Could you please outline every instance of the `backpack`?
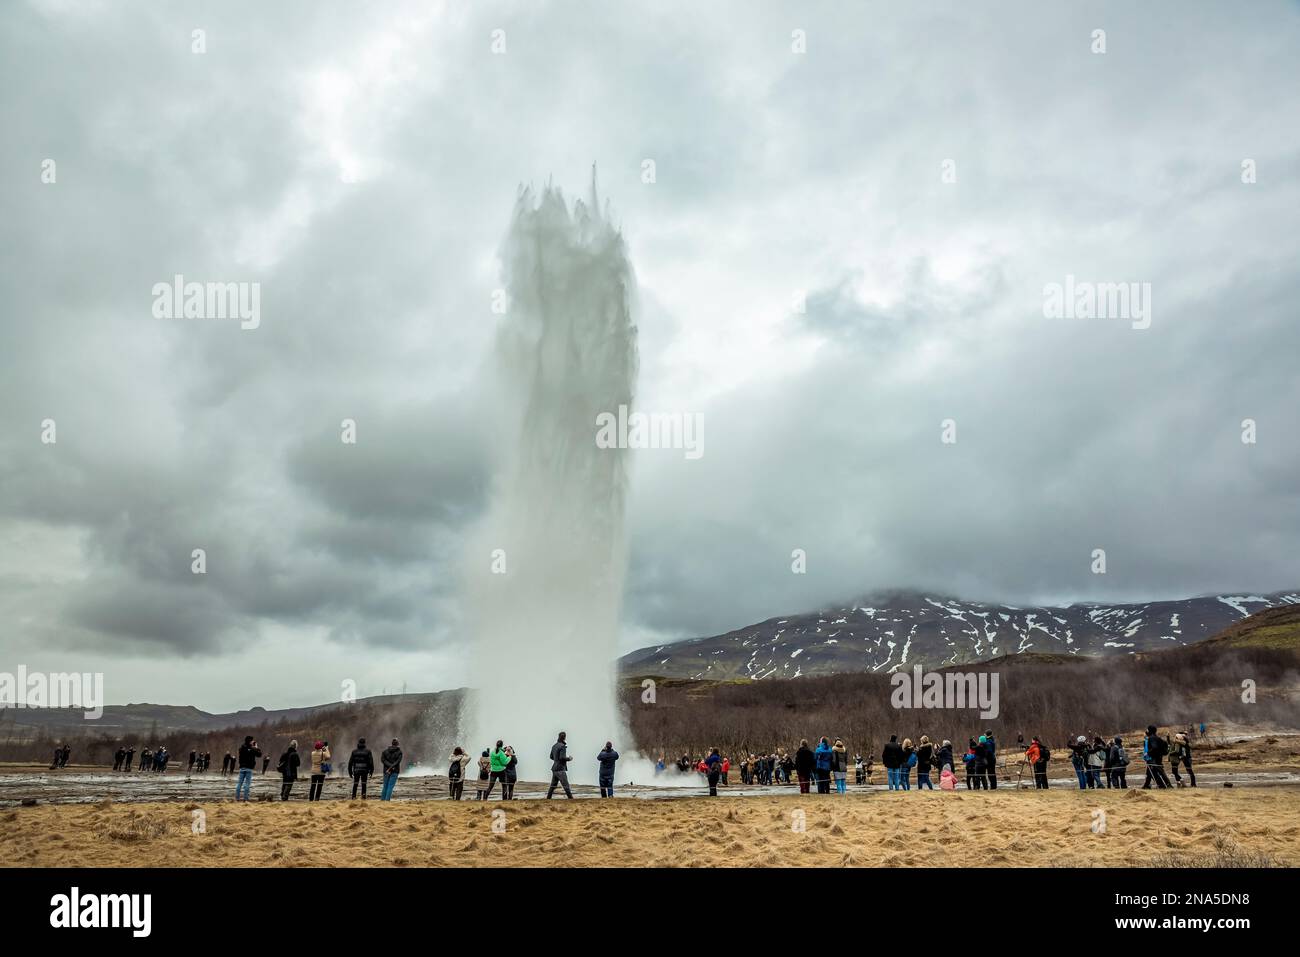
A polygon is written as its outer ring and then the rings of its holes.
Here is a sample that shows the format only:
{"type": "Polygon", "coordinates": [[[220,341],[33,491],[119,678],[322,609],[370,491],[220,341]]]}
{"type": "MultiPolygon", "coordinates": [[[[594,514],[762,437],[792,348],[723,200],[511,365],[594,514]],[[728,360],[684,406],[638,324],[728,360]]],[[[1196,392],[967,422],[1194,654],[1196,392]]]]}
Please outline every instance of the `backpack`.
{"type": "Polygon", "coordinates": [[[1051,752],[1047,747],[1040,744],[1040,763],[1045,763],[1049,761],[1051,756],[1051,752]]]}
{"type": "Polygon", "coordinates": [[[1127,765],[1129,762],[1125,750],[1122,746],[1116,746],[1116,761],[1117,765],[1122,767],[1127,765]]]}
{"type": "Polygon", "coordinates": [[[460,779],[462,775],[462,763],[459,761],[453,761],[449,767],[448,776],[450,780],[455,781],[460,779]]]}

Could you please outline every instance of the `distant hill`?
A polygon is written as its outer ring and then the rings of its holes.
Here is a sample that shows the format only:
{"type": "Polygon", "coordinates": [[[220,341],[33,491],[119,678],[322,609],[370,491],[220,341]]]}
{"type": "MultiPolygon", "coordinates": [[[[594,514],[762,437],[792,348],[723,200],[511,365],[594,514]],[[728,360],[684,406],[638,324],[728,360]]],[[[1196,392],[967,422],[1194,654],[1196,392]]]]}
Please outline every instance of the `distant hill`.
{"type": "Polygon", "coordinates": [[[1204,644],[1211,646],[1291,649],[1300,651],[1300,605],[1289,604],[1259,612],[1231,625],[1219,634],[1207,640],[1204,644]]]}
{"type": "Polygon", "coordinates": [[[1022,607],[982,603],[910,592],[896,592],[830,610],[775,618],[717,636],[692,639],[635,651],[619,659],[623,674],[700,679],[745,678],[787,678],[857,672],[886,674],[917,664],[931,668],[984,661],[1004,656],[1030,653],[1089,657],[1132,654],[1187,645],[1206,640],[1258,610],[1300,605],[1300,592],[1259,595],[1223,595],[1144,603],[1022,607]]]}
{"type": "Polygon", "coordinates": [[[622,686],[635,740],[644,750],[697,754],[714,745],[733,755],[795,745],[800,739],[828,734],[842,737],[850,749],[877,754],[889,734],[959,741],[990,729],[1006,744],[1018,734],[1039,735],[1054,749],[1086,731],[1125,735],[1152,723],[1166,729],[1207,722],[1212,728],[1224,723],[1287,730],[1297,729],[1300,713],[1300,605],[1260,611],[1208,640],[1182,645],[1167,642],[1153,651],[1109,656],[1042,654],[1028,651],[955,666],[955,670],[994,673],[1000,678],[998,716],[983,718],[974,708],[898,709],[893,701],[890,675],[884,670],[757,680],[745,678],[657,678],[654,707],[643,706],[641,680],[627,675],[622,686]],[[1257,684],[1257,698],[1243,700],[1241,678],[1248,674],[1257,684]]]}
{"type": "Polygon", "coordinates": [[[328,719],[335,712],[374,707],[400,712],[438,707],[445,699],[459,700],[459,690],[432,693],[379,696],[359,699],[350,705],[338,702],[306,707],[274,710],[259,707],[228,713],[208,713],[192,706],[141,703],[105,706],[102,718],[92,722],[84,721],[82,709],[0,709],[0,740],[55,735],[70,732],[80,734],[91,728],[95,733],[131,739],[152,734],[163,736],[176,732],[206,734],[232,729],[247,729],[298,722],[305,725],[328,719]]]}

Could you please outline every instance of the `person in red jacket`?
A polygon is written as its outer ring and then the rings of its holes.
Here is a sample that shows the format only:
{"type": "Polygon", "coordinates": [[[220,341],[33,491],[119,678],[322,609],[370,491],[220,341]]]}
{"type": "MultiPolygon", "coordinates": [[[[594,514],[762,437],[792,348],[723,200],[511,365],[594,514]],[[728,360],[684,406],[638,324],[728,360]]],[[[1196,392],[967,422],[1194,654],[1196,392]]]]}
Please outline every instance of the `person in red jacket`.
{"type": "Polygon", "coordinates": [[[730,766],[729,757],[724,756],[721,763],[721,783],[724,787],[728,785],[728,773],[730,766]]]}

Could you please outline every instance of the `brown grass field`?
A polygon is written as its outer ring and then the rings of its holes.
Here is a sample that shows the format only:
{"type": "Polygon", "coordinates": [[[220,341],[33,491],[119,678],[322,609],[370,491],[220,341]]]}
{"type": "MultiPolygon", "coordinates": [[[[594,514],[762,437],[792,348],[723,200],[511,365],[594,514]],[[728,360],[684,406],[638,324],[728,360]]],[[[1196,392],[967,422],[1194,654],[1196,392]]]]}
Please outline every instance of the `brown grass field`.
{"type": "Polygon", "coordinates": [[[1079,791],[1066,761],[1053,762],[1051,790],[1016,789],[1014,769],[1004,767],[998,791],[912,791],[900,793],[874,788],[850,787],[849,795],[802,795],[791,789],[722,788],[723,796],[711,800],[692,787],[685,796],[664,796],[661,788],[628,789],[617,799],[539,800],[545,784],[521,782],[519,801],[447,801],[444,778],[403,777],[395,802],[350,802],[343,780],[327,781],[326,801],[304,802],[305,781],[288,804],[271,799],[279,790],[274,775],[255,782],[253,803],[232,802],[234,779],[211,775],[198,782],[133,774],[116,800],[93,798],[107,787],[104,776],[81,780],[29,766],[0,767],[0,862],[6,867],[254,867],[281,866],[470,867],[753,867],[757,866],[1002,867],[1300,866],[1300,735],[1242,728],[1234,736],[1198,741],[1198,788],[1142,791],[1142,771],[1131,765],[1128,790],[1079,791]],[[205,832],[193,833],[194,810],[205,815],[205,832]],[[14,806],[27,793],[40,794],[36,806],[14,806]],[[36,778],[49,782],[35,791],[36,778]]]}
{"type": "Polygon", "coordinates": [[[431,802],[213,803],[205,805],[206,833],[192,834],[192,804],[160,803],[37,806],[0,811],[0,862],[13,867],[86,866],[212,867],[329,866],[493,867],[620,866],[676,867],[829,866],[906,867],[947,866],[1094,866],[1098,867],[1300,865],[1300,794],[1291,786],[1231,789],[1205,788],[1160,792],[1139,790],[1083,792],[1063,788],[1046,791],[859,793],[599,801],[431,802]],[[1097,810],[1105,812],[1105,832],[1094,833],[1097,810]],[[794,829],[801,811],[805,830],[794,829]]]}

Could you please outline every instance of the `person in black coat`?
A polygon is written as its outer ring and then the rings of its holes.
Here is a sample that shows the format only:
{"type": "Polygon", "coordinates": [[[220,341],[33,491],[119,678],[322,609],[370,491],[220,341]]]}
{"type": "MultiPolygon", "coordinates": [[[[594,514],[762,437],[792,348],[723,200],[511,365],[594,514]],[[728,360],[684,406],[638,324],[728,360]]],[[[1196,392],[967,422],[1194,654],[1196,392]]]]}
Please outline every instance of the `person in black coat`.
{"type": "Polygon", "coordinates": [[[917,757],[917,784],[918,790],[927,787],[933,791],[933,785],[930,779],[930,773],[934,758],[934,748],[927,736],[922,736],[920,744],[916,751],[917,757]]]}
{"type": "Polygon", "coordinates": [[[988,767],[988,789],[997,789],[997,745],[992,731],[987,729],[985,733],[986,741],[986,747],[988,767]]]}
{"type": "Polygon", "coordinates": [[[953,761],[952,743],[948,740],[944,740],[938,751],[935,764],[941,774],[944,766],[949,767],[955,773],[955,767],[953,761]]]}
{"type": "Polygon", "coordinates": [[[278,769],[282,775],[282,781],[281,798],[283,802],[288,800],[301,763],[301,758],[298,752],[297,740],[292,740],[289,745],[288,750],[281,755],[278,769]]]}
{"type": "Polygon", "coordinates": [[[506,746],[505,750],[509,757],[505,770],[505,778],[503,782],[502,800],[512,800],[518,773],[518,762],[516,753],[511,746],[506,746]]]}
{"type": "Polygon", "coordinates": [[[795,769],[799,784],[800,793],[806,794],[810,792],[810,782],[816,766],[816,758],[806,739],[802,739],[795,756],[795,769]]]}
{"type": "Polygon", "coordinates": [[[598,780],[601,798],[614,797],[614,778],[616,763],[619,757],[618,752],[613,748],[612,743],[607,741],[604,748],[597,756],[598,768],[598,780]]]}
{"type": "Polygon", "coordinates": [[[1147,728],[1147,733],[1144,743],[1144,758],[1146,765],[1146,777],[1142,789],[1149,789],[1153,779],[1159,788],[1165,789],[1173,787],[1164,769],[1163,759],[1167,751],[1167,743],[1158,735],[1156,726],[1152,725],[1147,728]]]}
{"type": "Polygon", "coordinates": [[[1170,764],[1177,785],[1182,787],[1182,781],[1179,772],[1180,761],[1182,763],[1189,779],[1191,787],[1196,787],[1196,781],[1192,766],[1192,752],[1187,733],[1178,732],[1175,736],[1170,764]]]}
{"type": "Polygon", "coordinates": [[[356,750],[351,753],[347,767],[348,774],[353,778],[352,799],[356,799],[359,786],[362,801],[366,799],[366,791],[368,778],[374,771],[375,766],[372,753],[366,746],[365,738],[359,738],[356,750]]]}
{"type": "Polygon", "coordinates": [[[889,790],[901,790],[901,777],[900,770],[905,758],[903,750],[897,741],[897,735],[891,735],[889,741],[884,747],[882,754],[882,762],[887,772],[889,790]]]}
{"type": "Polygon", "coordinates": [[[567,776],[567,763],[573,759],[567,753],[567,733],[562,731],[558,734],[556,743],[552,747],[550,752],[552,779],[546,796],[548,800],[552,798],[557,786],[562,786],[567,798],[572,799],[573,795],[567,776]]]}

